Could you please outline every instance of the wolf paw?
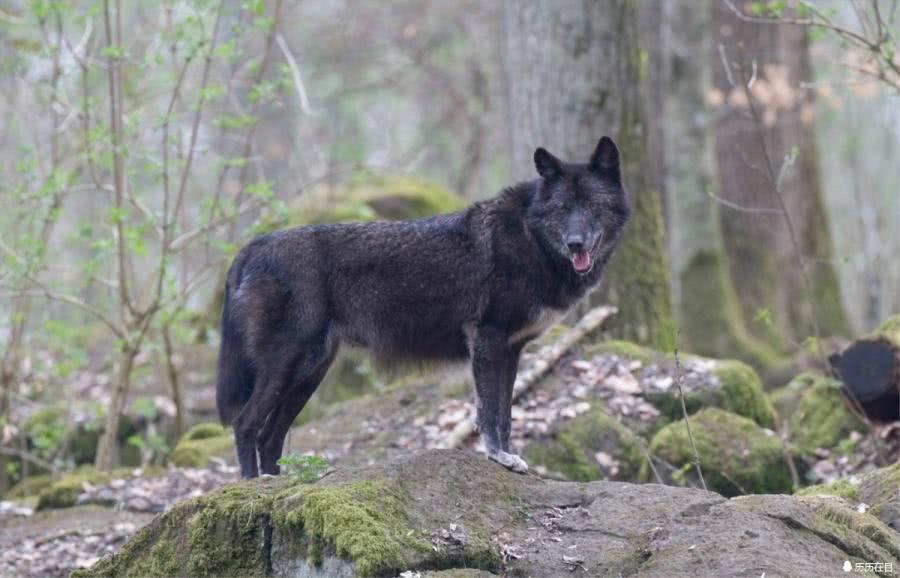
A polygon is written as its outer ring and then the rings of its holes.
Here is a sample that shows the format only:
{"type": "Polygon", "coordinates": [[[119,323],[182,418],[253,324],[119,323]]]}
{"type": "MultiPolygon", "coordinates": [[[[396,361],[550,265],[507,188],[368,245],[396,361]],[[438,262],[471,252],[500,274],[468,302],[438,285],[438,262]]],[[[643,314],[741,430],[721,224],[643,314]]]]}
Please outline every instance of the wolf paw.
{"type": "Polygon", "coordinates": [[[528,473],[528,465],[520,456],[501,451],[496,451],[488,454],[489,459],[496,462],[510,470],[519,473],[528,473]]]}

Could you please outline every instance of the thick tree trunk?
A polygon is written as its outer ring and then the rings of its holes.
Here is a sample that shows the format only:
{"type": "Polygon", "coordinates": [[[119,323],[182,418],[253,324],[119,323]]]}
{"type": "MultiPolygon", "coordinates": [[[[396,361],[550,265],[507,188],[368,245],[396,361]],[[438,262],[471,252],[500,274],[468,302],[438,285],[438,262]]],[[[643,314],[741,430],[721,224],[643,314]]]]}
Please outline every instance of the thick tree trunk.
{"type": "Polygon", "coordinates": [[[658,9],[655,20],[658,25],[654,35],[659,46],[653,72],[665,86],[651,109],[660,113],[651,118],[651,124],[660,127],[652,131],[662,142],[662,150],[655,163],[661,165],[662,187],[669,209],[670,255],[678,323],[687,349],[711,357],[734,357],[764,368],[771,367],[777,358],[774,350],[749,335],[728,270],[728,263],[719,218],[719,205],[708,195],[716,179],[713,134],[713,115],[707,103],[707,94],[711,88],[712,72],[707,56],[711,48],[712,0],[661,0],[654,3],[658,9]]]}
{"type": "Polygon", "coordinates": [[[618,336],[668,350],[673,333],[659,194],[652,186],[648,163],[642,94],[642,75],[635,3],[625,0],[598,3],[585,0],[561,2],[546,0],[509,1],[506,5],[507,67],[509,78],[512,150],[516,177],[533,179],[532,151],[540,145],[567,160],[585,162],[601,136],[610,134],[620,146],[624,163],[624,180],[631,194],[634,212],[620,247],[611,260],[601,292],[602,299],[617,305],[620,311],[611,330],[618,336]]]}
{"type": "Polygon", "coordinates": [[[716,155],[719,170],[717,195],[744,209],[724,208],[720,213],[731,273],[745,318],[754,318],[763,310],[770,312],[774,326],[754,325],[756,334],[781,348],[786,340],[799,341],[811,334],[811,318],[815,314],[824,335],[846,333],[847,325],[833,262],[831,242],[818,173],[818,158],[813,127],[814,111],[811,92],[801,85],[811,80],[807,35],[801,27],[759,25],[740,21],[723,2],[714,2],[715,42],[708,53],[713,62],[715,91],[710,96],[719,105],[716,132],[716,155]],[[800,253],[806,261],[812,277],[814,312],[811,307],[783,217],[779,212],[774,183],[781,175],[780,190],[797,232],[800,253]],[[750,116],[743,84],[753,79],[750,90],[761,115],[761,127],[750,116]],[[784,158],[795,156],[795,163],[782,172],[784,158]],[[766,155],[771,159],[774,171],[769,171],[766,155]]]}

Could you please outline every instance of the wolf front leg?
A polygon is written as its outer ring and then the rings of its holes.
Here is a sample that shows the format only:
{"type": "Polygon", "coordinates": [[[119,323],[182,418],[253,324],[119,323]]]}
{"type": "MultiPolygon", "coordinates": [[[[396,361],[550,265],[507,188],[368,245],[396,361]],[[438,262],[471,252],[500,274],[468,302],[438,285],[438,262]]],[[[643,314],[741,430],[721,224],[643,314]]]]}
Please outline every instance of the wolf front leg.
{"type": "Polygon", "coordinates": [[[511,470],[522,473],[527,472],[528,467],[525,461],[517,455],[508,452],[508,444],[510,429],[512,393],[516,372],[520,347],[509,345],[507,333],[492,327],[480,327],[474,343],[472,363],[477,399],[477,423],[489,459],[497,462],[511,470]]]}

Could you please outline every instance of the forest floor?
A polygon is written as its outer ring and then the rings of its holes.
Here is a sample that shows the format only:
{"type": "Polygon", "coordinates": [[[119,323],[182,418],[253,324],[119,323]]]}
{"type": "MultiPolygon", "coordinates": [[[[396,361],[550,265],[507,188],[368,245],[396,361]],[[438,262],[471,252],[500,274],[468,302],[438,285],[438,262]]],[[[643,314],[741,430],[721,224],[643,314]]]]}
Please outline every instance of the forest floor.
{"type": "MultiPolygon", "coordinates": [[[[0,502],[0,575],[43,576],[66,576],[73,569],[90,566],[103,556],[119,549],[128,537],[158,514],[168,510],[180,501],[206,493],[237,478],[232,452],[212,458],[207,468],[173,468],[148,476],[139,471],[101,484],[82,486],[74,508],[34,511],[34,501],[0,502]]],[[[380,392],[333,406],[323,417],[291,430],[286,446],[285,454],[314,453],[327,459],[334,468],[383,464],[417,451],[443,448],[450,432],[474,417],[468,374],[462,367],[404,379],[380,392]]],[[[531,443],[551,436],[568,422],[597,408],[612,416],[640,438],[660,419],[660,410],[649,399],[673,394],[678,379],[686,395],[718,387],[713,362],[699,358],[683,359],[678,372],[668,359],[638,359],[610,352],[575,347],[558,362],[547,376],[528,392],[514,406],[511,446],[520,452],[531,443]]],[[[900,454],[900,429],[896,423],[854,440],[854,452],[818,451],[805,470],[806,483],[827,483],[842,477],[860,476],[876,468],[879,451],[900,454]]],[[[619,465],[613,451],[594,454],[601,478],[616,479],[619,465]]],[[[462,446],[482,452],[477,436],[468,436],[462,446]]],[[[531,352],[522,359],[522,370],[535,362],[537,353],[531,352]]],[[[555,477],[537,464],[534,472],[555,477]]]]}

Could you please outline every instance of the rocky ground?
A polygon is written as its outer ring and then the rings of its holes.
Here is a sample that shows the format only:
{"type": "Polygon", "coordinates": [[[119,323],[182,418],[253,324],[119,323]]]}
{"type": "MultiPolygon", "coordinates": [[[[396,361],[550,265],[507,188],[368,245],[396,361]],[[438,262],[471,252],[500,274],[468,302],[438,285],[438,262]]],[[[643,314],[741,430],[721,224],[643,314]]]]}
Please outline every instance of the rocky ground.
{"type": "Polygon", "coordinates": [[[841,498],[822,496],[757,495],[727,499],[713,493],[687,488],[607,482],[561,482],[512,473],[466,450],[425,450],[372,466],[339,469],[312,486],[285,477],[239,484],[179,505],[156,519],[116,554],[77,576],[169,575],[178,574],[307,576],[406,575],[445,569],[475,569],[498,574],[525,576],[593,575],[690,576],[809,576],[838,575],[846,562],[882,563],[880,575],[888,576],[884,563],[900,569],[900,534],[870,513],[862,513],[841,498]]]}
{"type": "MultiPolygon", "coordinates": [[[[481,457],[439,452],[452,432],[474,417],[469,376],[462,368],[401,379],[378,393],[332,406],[323,416],[290,431],[286,453],[316,453],[332,462],[323,486],[355,476],[362,480],[422,478],[424,486],[414,492],[458,492],[456,467],[477,478],[490,471],[486,487],[507,493],[503,504],[465,484],[490,510],[467,521],[468,493],[461,493],[456,515],[444,503],[442,516],[414,523],[415,555],[407,555],[403,539],[396,569],[413,576],[444,566],[467,564],[492,572],[534,574],[533,567],[549,573],[654,574],[669,566],[700,574],[724,572],[726,563],[745,570],[731,575],[832,574],[830,563],[841,558],[865,561],[876,554],[897,557],[897,535],[883,532],[900,527],[900,518],[883,512],[899,511],[900,490],[883,492],[870,473],[900,454],[900,425],[864,425],[849,414],[830,383],[799,380],[774,392],[766,392],[753,371],[742,363],[685,356],[678,360],[624,343],[609,342],[573,348],[548,375],[519,399],[513,411],[512,446],[528,458],[533,472],[527,477],[505,477],[481,457]],[[676,436],[684,431],[679,386],[693,420],[708,486],[727,496],[740,493],[791,492],[790,462],[800,485],[838,483],[809,492],[838,494],[842,499],[754,497],[731,499],[690,488],[699,486],[688,457],[678,455],[687,443],[676,436]],[[809,559],[789,572],[787,546],[781,559],[766,548],[779,539],[823,558],[816,571],[809,559]],[[660,479],[683,488],[602,483],[560,485],[550,479],[648,481],[660,479]],[[864,523],[851,537],[831,538],[831,523],[864,523]],[[793,440],[793,433],[818,429],[830,435],[793,440]],[[727,524],[756,524],[747,535],[734,534],[727,524]],[[850,516],[874,511],[887,525],[850,516]],[[734,552],[724,547],[726,538],[739,545],[734,552]]],[[[149,471],[120,471],[111,477],[71,476],[40,492],[40,498],[0,502],[0,575],[63,576],[121,548],[126,539],[158,513],[165,512],[154,524],[187,514],[182,503],[207,504],[200,496],[236,479],[230,435],[210,423],[188,433],[169,458],[178,467],[149,471]]],[[[307,544],[282,543],[277,535],[262,538],[262,550],[246,554],[278,573],[313,571],[303,560],[318,560],[334,575],[359,570],[354,537],[346,550],[337,536],[318,536],[321,553],[307,544]],[[306,554],[279,554],[281,547],[306,554]]],[[[277,507],[291,481],[263,481],[260,492],[267,507],[277,507]]],[[[395,506],[419,521],[422,496],[416,493],[412,511],[404,496],[395,506]]],[[[542,353],[535,347],[522,360],[522,371],[539,362],[542,353]]],[[[180,551],[172,554],[179,565],[203,564],[180,551]]],[[[480,452],[477,436],[468,436],[460,446],[480,452]]],[[[258,514],[275,520],[280,507],[258,514]]],[[[163,559],[153,570],[175,570],[163,559]]],[[[313,513],[301,506],[303,520],[313,513]]]]}

